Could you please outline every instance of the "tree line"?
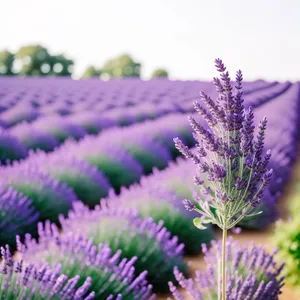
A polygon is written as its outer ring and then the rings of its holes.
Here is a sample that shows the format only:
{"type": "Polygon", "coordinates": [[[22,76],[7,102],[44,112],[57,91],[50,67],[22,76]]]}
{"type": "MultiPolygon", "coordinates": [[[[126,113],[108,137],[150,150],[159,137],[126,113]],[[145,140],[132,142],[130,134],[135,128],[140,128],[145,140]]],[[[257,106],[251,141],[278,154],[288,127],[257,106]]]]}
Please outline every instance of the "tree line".
{"type": "MultiPolygon", "coordinates": [[[[51,54],[48,49],[40,45],[29,45],[22,47],[15,53],[6,50],[0,51],[0,76],[72,76],[74,65],[74,61],[66,57],[64,54],[56,55],[51,54]]],[[[109,60],[101,67],[96,67],[92,65],[88,66],[81,75],[81,79],[96,77],[104,79],[128,77],[140,77],[142,65],[127,54],[124,54],[109,60]]],[[[152,78],[161,77],[168,77],[168,72],[164,69],[161,68],[154,70],[151,76],[152,78]]]]}

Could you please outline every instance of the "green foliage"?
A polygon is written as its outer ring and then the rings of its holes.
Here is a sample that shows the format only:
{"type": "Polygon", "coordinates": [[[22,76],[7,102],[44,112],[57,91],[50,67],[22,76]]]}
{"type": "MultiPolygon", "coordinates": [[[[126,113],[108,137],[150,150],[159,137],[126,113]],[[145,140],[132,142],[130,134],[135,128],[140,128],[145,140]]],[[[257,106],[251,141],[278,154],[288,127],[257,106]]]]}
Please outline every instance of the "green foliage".
{"type": "Polygon", "coordinates": [[[89,174],[80,173],[80,170],[71,169],[67,170],[53,169],[52,171],[50,167],[49,173],[52,177],[57,179],[61,182],[66,184],[67,186],[71,187],[80,200],[92,207],[99,203],[99,199],[103,198],[108,195],[108,190],[98,184],[93,179],[89,174]]]}
{"type": "Polygon", "coordinates": [[[290,205],[289,209],[291,214],[293,217],[297,217],[299,216],[300,204],[300,184],[299,182],[296,186],[296,192],[293,198],[289,201],[290,205]]]}
{"type": "Polygon", "coordinates": [[[67,59],[64,55],[60,55],[51,56],[50,59],[50,64],[51,70],[50,75],[55,76],[71,76],[73,68],[73,64],[74,64],[73,60],[69,59],[67,59]]]}
{"type": "Polygon", "coordinates": [[[130,170],[127,165],[126,165],[121,162],[116,161],[102,154],[97,155],[88,155],[82,158],[84,160],[96,167],[109,179],[109,181],[115,190],[119,191],[121,186],[128,186],[139,180],[140,178],[139,174],[136,174],[130,170]]]}
{"type": "Polygon", "coordinates": [[[150,174],[152,171],[154,167],[155,167],[160,170],[161,170],[167,167],[169,160],[165,157],[159,156],[159,152],[155,152],[155,149],[151,149],[146,146],[148,145],[143,145],[124,143],[122,146],[140,163],[144,170],[145,175],[146,174],[150,174]]]}
{"type": "Polygon", "coordinates": [[[116,223],[116,218],[112,216],[102,216],[97,224],[90,224],[88,237],[93,238],[94,244],[107,243],[114,253],[120,249],[122,249],[121,258],[127,258],[136,257],[138,258],[135,264],[136,273],[138,274],[146,270],[148,271],[147,279],[153,286],[156,291],[167,291],[167,282],[174,279],[173,270],[176,265],[182,272],[186,272],[186,266],[180,258],[176,256],[169,256],[166,254],[166,250],[163,250],[159,242],[149,230],[141,230],[132,225],[128,220],[119,218],[116,223]]]}
{"type": "Polygon", "coordinates": [[[74,63],[72,60],[68,59],[63,55],[51,55],[48,50],[44,47],[40,45],[29,45],[20,48],[16,53],[14,57],[15,58],[12,64],[12,68],[15,73],[19,75],[26,76],[70,76],[72,72],[72,67],[74,63]]]}
{"type": "Polygon", "coordinates": [[[273,240],[278,248],[279,249],[278,258],[285,260],[285,265],[284,272],[286,276],[286,281],[295,286],[300,286],[300,222],[299,218],[295,218],[291,221],[284,221],[286,222],[279,221],[276,225],[273,240]]]}
{"type": "Polygon", "coordinates": [[[0,51],[0,76],[6,75],[14,75],[13,70],[14,54],[13,54],[8,51],[4,50],[5,51],[0,51]]]}
{"type": "Polygon", "coordinates": [[[154,78],[162,77],[164,78],[168,78],[169,74],[168,73],[165,69],[158,69],[154,70],[151,77],[154,78]]]}
{"type": "MultiPolygon", "coordinates": [[[[164,225],[171,234],[178,237],[180,243],[184,243],[185,247],[184,250],[186,254],[200,254],[202,242],[208,244],[214,236],[214,234],[210,227],[205,230],[200,230],[195,227],[191,221],[191,217],[184,213],[173,203],[167,199],[155,197],[155,195],[145,194],[146,195],[141,195],[136,199],[133,197],[122,202],[122,207],[135,208],[137,209],[140,216],[144,218],[152,217],[156,224],[163,219],[164,225]]],[[[181,201],[179,200],[179,205],[181,205],[181,201]]]]}
{"type": "Polygon", "coordinates": [[[86,79],[96,77],[100,77],[101,73],[101,70],[100,69],[96,69],[95,67],[91,65],[92,66],[88,66],[85,70],[81,76],[82,79],[86,79]]]}
{"type": "Polygon", "coordinates": [[[132,57],[126,54],[124,54],[108,61],[104,65],[101,69],[103,75],[108,75],[108,76],[113,78],[130,77],[140,77],[141,65],[141,64],[134,61],[132,57]]]}
{"type": "Polygon", "coordinates": [[[46,75],[50,72],[50,55],[47,49],[39,45],[31,45],[25,46],[20,48],[15,55],[14,67],[17,73],[21,75],[25,75],[29,76],[46,75]],[[45,65],[49,66],[49,71],[42,72],[42,66],[47,66],[45,65]]]}

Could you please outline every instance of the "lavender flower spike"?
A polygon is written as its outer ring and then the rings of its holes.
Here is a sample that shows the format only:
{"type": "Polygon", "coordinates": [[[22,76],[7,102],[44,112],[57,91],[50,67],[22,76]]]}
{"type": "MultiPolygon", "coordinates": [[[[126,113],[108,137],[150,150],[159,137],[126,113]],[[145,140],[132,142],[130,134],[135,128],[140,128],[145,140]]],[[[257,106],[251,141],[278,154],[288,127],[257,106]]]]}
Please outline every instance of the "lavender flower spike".
{"type": "MultiPolygon", "coordinates": [[[[208,127],[198,123],[194,117],[189,118],[197,143],[197,151],[190,151],[178,137],[174,139],[176,148],[187,158],[191,159],[195,163],[202,174],[196,179],[203,181],[203,190],[208,190],[209,194],[196,197],[193,204],[184,200],[185,207],[189,210],[193,208],[203,216],[202,220],[213,223],[226,230],[234,227],[245,217],[252,217],[259,213],[256,209],[262,198],[264,189],[270,182],[273,171],[266,168],[271,156],[270,151],[264,156],[264,141],[267,122],[266,117],[259,123],[257,139],[254,138],[254,115],[251,108],[246,113],[243,102],[242,79],[242,72],[238,71],[236,76],[235,95],[227,69],[219,58],[215,62],[217,70],[221,73],[220,79],[213,79],[219,96],[215,102],[202,91],[200,95],[206,107],[206,111],[211,117],[208,123],[208,127]]],[[[195,110],[203,116],[203,110],[199,111],[200,104],[195,101],[195,110]]]]}
{"type": "MultiPolygon", "coordinates": [[[[221,59],[215,59],[215,65],[220,75],[220,79],[215,78],[214,82],[218,95],[215,102],[203,92],[199,93],[207,109],[196,103],[194,104],[196,112],[200,114],[207,123],[208,127],[201,124],[193,117],[189,117],[190,124],[194,132],[194,137],[197,143],[196,155],[186,147],[178,138],[174,138],[175,146],[185,157],[190,159],[198,166],[198,170],[202,173],[203,185],[202,194],[194,199],[194,210],[202,215],[194,220],[194,225],[201,230],[207,228],[202,224],[213,223],[223,229],[221,269],[221,287],[217,295],[218,299],[226,300],[227,296],[226,285],[226,247],[227,231],[237,225],[243,218],[255,216],[260,213],[256,208],[260,204],[265,188],[270,182],[273,171],[266,168],[270,158],[270,151],[263,158],[265,133],[267,122],[265,117],[258,126],[258,135],[254,140],[254,115],[251,109],[245,114],[242,86],[242,73],[239,69],[236,76],[235,94],[231,83],[231,79],[221,59]]],[[[184,204],[189,211],[192,207],[191,203],[185,202],[184,204]]],[[[196,185],[200,182],[197,176],[196,185]]]]}

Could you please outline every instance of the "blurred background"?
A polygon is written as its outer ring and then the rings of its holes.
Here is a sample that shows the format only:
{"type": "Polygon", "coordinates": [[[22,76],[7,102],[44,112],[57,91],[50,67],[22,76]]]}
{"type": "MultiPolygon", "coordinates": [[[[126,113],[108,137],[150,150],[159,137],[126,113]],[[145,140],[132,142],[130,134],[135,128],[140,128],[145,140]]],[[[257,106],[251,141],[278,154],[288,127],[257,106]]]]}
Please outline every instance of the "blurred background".
{"type": "Polygon", "coordinates": [[[40,76],[71,76],[75,78],[85,78],[93,76],[114,77],[132,76],[147,79],[153,76],[164,76],[168,74],[171,79],[211,79],[214,73],[212,62],[216,57],[221,57],[234,70],[239,69],[246,70],[245,80],[261,79],[270,80],[297,80],[299,76],[298,67],[300,63],[299,20],[300,2],[295,0],[237,1],[161,0],[145,1],[133,0],[123,1],[119,0],[101,1],[91,0],[81,1],[77,0],[29,1],[11,0],[2,2],[0,24],[2,31],[0,43],[0,71],[1,75],[40,76]]]}

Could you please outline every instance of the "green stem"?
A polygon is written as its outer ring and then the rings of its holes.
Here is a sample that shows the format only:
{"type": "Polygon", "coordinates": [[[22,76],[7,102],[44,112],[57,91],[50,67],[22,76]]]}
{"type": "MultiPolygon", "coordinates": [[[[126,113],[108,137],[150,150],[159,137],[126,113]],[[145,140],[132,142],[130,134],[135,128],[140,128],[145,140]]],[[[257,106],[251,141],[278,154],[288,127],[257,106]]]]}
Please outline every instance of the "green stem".
{"type": "Polygon", "coordinates": [[[226,250],[227,232],[227,228],[223,228],[222,246],[222,259],[221,263],[222,285],[221,299],[224,300],[226,300],[226,250]]]}

